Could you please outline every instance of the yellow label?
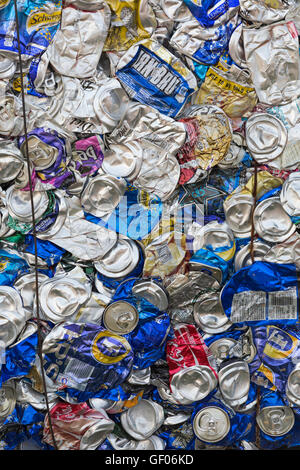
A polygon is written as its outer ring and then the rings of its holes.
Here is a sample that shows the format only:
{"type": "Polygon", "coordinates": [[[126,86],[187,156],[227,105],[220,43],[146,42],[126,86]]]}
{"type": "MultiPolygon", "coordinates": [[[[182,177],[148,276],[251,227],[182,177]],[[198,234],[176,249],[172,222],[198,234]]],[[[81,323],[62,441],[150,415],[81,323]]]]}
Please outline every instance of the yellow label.
{"type": "Polygon", "coordinates": [[[126,50],[137,42],[150,37],[150,35],[143,26],[140,18],[139,9],[140,0],[134,0],[120,1],[118,0],[107,0],[107,3],[112,11],[112,18],[110,27],[104,47],[104,51],[119,51],[126,50]]]}
{"type": "Polygon", "coordinates": [[[61,18],[61,10],[57,10],[52,13],[46,13],[45,11],[39,10],[41,11],[36,11],[30,14],[30,16],[28,17],[26,26],[27,30],[31,30],[38,29],[44,26],[52,26],[59,23],[61,18]]]}
{"type": "MultiPolygon", "coordinates": [[[[266,171],[260,171],[257,175],[257,186],[256,190],[257,196],[258,199],[264,195],[264,194],[273,189],[282,185],[283,183],[283,179],[274,176],[268,172],[266,171]]],[[[254,186],[254,178],[255,180],[254,174],[248,181],[245,187],[251,194],[253,194],[254,186]]]]}
{"type": "Polygon", "coordinates": [[[0,261],[0,272],[6,271],[5,270],[5,269],[8,263],[8,261],[5,261],[5,258],[2,258],[0,261]]]}
{"type": "Polygon", "coordinates": [[[109,365],[110,364],[114,364],[121,361],[122,359],[126,357],[131,350],[131,348],[127,340],[120,336],[114,334],[107,331],[103,331],[98,334],[94,339],[92,346],[92,354],[97,361],[103,364],[109,365]],[[119,343],[123,345],[125,349],[124,353],[117,356],[113,356],[105,355],[98,347],[97,343],[101,337],[108,338],[113,338],[117,339],[119,343]]]}
{"type": "Polygon", "coordinates": [[[241,94],[242,95],[246,95],[254,90],[253,88],[244,86],[240,84],[230,81],[226,79],[217,73],[213,68],[209,68],[206,75],[206,78],[209,79],[213,80],[218,86],[226,90],[232,91],[232,92],[241,94]]]}
{"type": "MultiPolygon", "coordinates": [[[[12,85],[13,89],[18,92],[21,92],[21,76],[19,76],[13,80],[12,85]]],[[[27,73],[23,73],[23,84],[25,92],[26,92],[27,81],[26,74],[27,73]]]]}
{"type": "Polygon", "coordinates": [[[236,244],[234,243],[233,247],[228,250],[227,250],[223,252],[216,252],[216,254],[224,260],[227,261],[231,260],[234,256],[236,249],[236,244]]]}
{"type": "Polygon", "coordinates": [[[132,399],[128,400],[125,400],[123,404],[124,406],[124,408],[130,408],[136,405],[140,399],[141,399],[143,395],[143,391],[140,391],[137,395],[137,396],[132,399]]]}
{"type": "Polygon", "coordinates": [[[0,9],[2,9],[6,7],[10,2],[10,0],[0,0],[0,9]]]}
{"type": "MultiPolygon", "coordinates": [[[[258,371],[262,373],[273,385],[274,383],[274,375],[272,371],[267,367],[263,364],[262,363],[258,369],[258,371]]],[[[276,390],[276,388],[274,385],[269,389],[272,390],[276,390]]]]}
{"type": "MultiPolygon", "coordinates": [[[[285,331],[280,330],[278,327],[278,335],[282,331],[282,334],[289,337],[291,339],[292,343],[291,348],[288,350],[283,351],[282,349],[276,348],[276,346],[271,344],[267,342],[265,347],[262,353],[273,359],[285,359],[289,356],[290,356],[294,349],[297,347],[298,343],[298,339],[285,331]]],[[[269,328],[268,326],[268,332],[269,330],[270,326],[269,328]]]]}
{"type": "Polygon", "coordinates": [[[228,72],[229,69],[224,66],[219,62],[215,67],[225,72],[228,72]]]}
{"type": "Polygon", "coordinates": [[[265,5],[272,8],[277,9],[282,9],[283,5],[282,4],[279,0],[264,0],[265,5]]]}

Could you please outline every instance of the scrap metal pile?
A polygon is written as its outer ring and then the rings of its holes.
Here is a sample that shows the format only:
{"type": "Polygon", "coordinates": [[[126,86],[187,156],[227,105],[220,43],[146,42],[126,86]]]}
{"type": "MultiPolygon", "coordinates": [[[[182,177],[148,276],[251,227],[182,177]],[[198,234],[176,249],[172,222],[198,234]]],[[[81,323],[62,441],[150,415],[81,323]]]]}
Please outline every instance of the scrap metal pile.
{"type": "Polygon", "coordinates": [[[76,450],[275,449],[300,445],[300,327],[299,322],[300,208],[300,67],[299,58],[300,4],[293,0],[64,0],[0,0],[0,423],[0,449],[76,450]]]}

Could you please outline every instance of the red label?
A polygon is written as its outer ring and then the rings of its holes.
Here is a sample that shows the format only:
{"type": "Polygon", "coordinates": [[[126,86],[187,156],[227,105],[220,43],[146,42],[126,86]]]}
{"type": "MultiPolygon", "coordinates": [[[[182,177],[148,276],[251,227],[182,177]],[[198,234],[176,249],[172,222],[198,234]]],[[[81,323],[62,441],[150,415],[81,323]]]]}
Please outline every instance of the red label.
{"type": "Polygon", "coordinates": [[[208,366],[214,373],[217,378],[217,374],[210,365],[208,359],[208,349],[204,342],[203,338],[194,325],[186,324],[181,324],[174,327],[175,338],[167,342],[166,348],[167,356],[167,360],[169,368],[170,379],[171,381],[172,376],[182,369],[197,365],[201,365],[208,366]]]}

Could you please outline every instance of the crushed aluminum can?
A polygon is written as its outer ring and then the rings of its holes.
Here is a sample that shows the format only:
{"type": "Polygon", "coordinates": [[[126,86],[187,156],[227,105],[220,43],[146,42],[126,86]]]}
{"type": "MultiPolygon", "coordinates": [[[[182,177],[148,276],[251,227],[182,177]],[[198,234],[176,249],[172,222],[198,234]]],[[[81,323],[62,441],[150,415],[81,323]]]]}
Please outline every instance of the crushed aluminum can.
{"type": "MultiPolygon", "coordinates": [[[[225,156],[228,152],[232,137],[232,129],[228,118],[224,112],[216,106],[210,105],[194,105],[185,109],[181,116],[180,121],[186,125],[188,134],[188,140],[177,155],[179,162],[184,169],[187,165],[185,163],[189,162],[191,167],[201,168],[203,170],[208,170],[219,163],[225,156]],[[210,135],[210,139],[206,139],[206,135],[210,135]]],[[[186,182],[185,178],[180,184],[186,182]]]]}
{"type": "Polygon", "coordinates": [[[13,180],[17,177],[24,165],[24,161],[20,152],[13,142],[4,140],[0,140],[0,180],[1,184],[6,183],[13,180]]]}
{"type": "Polygon", "coordinates": [[[291,101],[294,97],[299,77],[299,65],[298,34],[293,22],[281,22],[265,26],[258,29],[254,28],[243,28],[243,40],[247,65],[250,71],[255,89],[260,102],[271,105],[281,104],[285,104],[291,101]]]}
{"type": "Polygon", "coordinates": [[[121,177],[125,178],[130,181],[134,180],[138,175],[141,169],[143,158],[143,147],[137,142],[133,141],[131,142],[126,142],[122,144],[111,144],[108,150],[104,152],[104,158],[102,168],[105,172],[116,177],[121,177]]]}
{"type": "Polygon", "coordinates": [[[191,19],[192,15],[190,11],[186,5],[182,2],[179,0],[162,0],[161,3],[162,8],[167,16],[174,21],[179,22],[183,22],[191,19]]]}
{"type": "Polygon", "coordinates": [[[165,277],[172,273],[183,263],[186,256],[186,253],[184,249],[184,240],[177,241],[174,232],[166,233],[160,236],[158,236],[149,242],[145,248],[145,261],[143,271],[143,277],[149,277],[150,271],[154,277],[157,276],[163,279],[165,277]]]}
{"type": "Polygon", "coordinates": [[[13,77],[16,70],[16,66],[15,62],[4,54],[0,54],[0,78],[3,79],[8,79],[13,77]]]}
{"type": "Polygon", "coordinates": [[[142,399],[138,401],[137,405],[131,408],[125,412],[121,414],[121,423],[125,431],[131,436],[138,441],[146,439],[153,435],[156,430],[161,426],[164,420],[164,411],[162,407],[158,404],[154,402],[149,400],[142,399]]]}
{"type": "Polygon", "coordinates": [[[223,258],[227,260],[232,259],[235,253],[235,240],[232,231],[226,223],[219,224],[216,220],[208,223],[202,227],[197,227],[195,223],[189,231],[189,235],[193,236],[193,248],[194,252],[195,252],[202,248],[207,248],[214,252],[223,258]]]}
{"type": "MultiPolygon", "coordinates": [[[[236,254],[234,262],[235,271],[238,271],[244,267],[252,264],[251,253],[250,248],[250,244],[247,244],[240,249],[236,254]]],[[[264,260],[271,248],[271,245],[263,241],[257,240],[253,243],[253,249],[254,261],[260,261],[264,260]]]]}
{"type": "MultiPolygon", "coordinates": [[[[14,283],[14,288],[18,290],[21,296],[24,308],[26,311],[33,312],[35,294],[36,280],[35,273],[30,273],[20,276],[14,283]]],[[[48,280],[48,276],[39,272],[38,277],[38,281],[39,285],[44,281],[48,280]]]]}
{"type": "MultiPolygon", "coordinates": [[[[79,197],[74,196],[71,198],[64,198],[61,194],[60,202],[59,213],[55,223],[50,228],[38,236],[47,239],[50,237],[52,242],[68,251],[78,258],[84,260],[94,260],[102,257],[113,247],[117,240],[117,234],[113,231],[92,223],[84,218],[84,213],[81,206],[79,197]]],[[[114,187],[116,193],[118,189],[114,187]]]]}
{"type": "Polygon", "coordinates": [[[219,384],[220,391],[226,403],[228,403],[231,407],[235,407],[243,404],[247,401],[250,384],[250,376],[249,369],[248,365],[246,361],[232,359],[228,361],[222,363],[218,372],[219,384]],[[236,387],[237,382],[240,386],[236,387]]]}
{"type": "Polygon", "coordinates": [[[253,196],[248,193],[240,193],[238,192],[233,194],[225,200],[223,205],[225,214],[226,222],[236,237],[243,238],[248,238],[251,234],[251,216],[253,208],[254,200],[253,196]]]}
{"type": "MultiPolygon", "coordinates": [[[[174,326],[174,339],[167,342],[166,350],[171,384],[173,376],[184,370],[194,366],[204,366],[209,368],[217,379],[217,375],[214,369],[211,365],[212,357],[200,333],[199,333],[194,325],[180,323],[174,326]]],[[[212,388],[216,383],[210,374],[205,370],[206,373],[203,374],[202,379],[207,392],[207,386],[212,389],[212,388]]],[[[172,399],[176,398],[171,394],[172,399]]],[[[199,394],[203,393],[203,389],[199,394]]]]}
{"type": "Polygon", "coordinates": [[[220,108],[232,119],[239,118],[244,115],[248,115],[254,108],[257,103],[257,95],[248,71],[233,65],[229,69],[219,68],[216,66],[211,66],[208,70],[205,76],[204,81],[199,90],[194,96],[193,100],[195,104],[204,105],[214,105],[220,108]]]}
{"type": "Polygon", "coordinates": [[[216,388],[218,382],[216,376],[210,367],[199,365],[195,365],[181,370],[173,375],[169,385],[173,396],[178,403],[183,404],[190,404],[203,399],[216,388]]]}
{"type": "Polygon", "coordinates": [[[133,149],[139,149],[143,148],[143,142],[153,145],[162,152],[174,155],[184,143],[186,138],[186,132],[183,123],[176,121],[170,117],[162,114],[157,110],[151,107],[134,101],[130,101],[122,121],[115,128],[111,133],[105,136],[105,141],[109,147],[117,142],[118,145],[129,142],[132,145],[134,145],[133,149]]]}
{"type": "Polygon", "coordinates": [[[271,197],[260,202],[256,207],[254,211],[254,225],[256,231],[260,237],[268,242],[282,242],[286,240],[295,232],[296,228],[289,216],[284,209],[280,201],[280,198],[275,197],[271,197]]]}
{"type": "Polygon", "coordinates": [[[138,441],[132,439],[132,440],[123,437],[119,437],[114,434],[108,434],[107,439],[111,445],[115,450],[141,450],[139,451],[146,450],[164,450],[165,446],[165,442],[162,439],[155,435],[150,436],[149,438],[144,440],[138,441]]]}
{"type": "Polygon", "coordinates": [[[227,330],[231,327],[231,323],[226,316],[222,307],[219,294],[215,294],[205,295],[205,294],[195,298],[193,314],[195,322],[200,328],[200,329],[206,333],[212,334],[216,334],[227,330]]]}
{"type": "Polygon", "coordinates": [[[142,0],[137,3],[133,0],[129,0],[124,6],[121,1],[108,0],[107,3],[110,8],[112,15],[110,26],[104,46],[104,51],[126,51],[137,42],[151,37],[154,32],[157,25],[156,18],[151,3],[146,0],[142,0]]]}
{"type": "Polygon", "coordinates": [[[225,170],[231,168],[239,167],[240,163],[244,159],[246,152],[244,145],[244,140],[240,134],[234,133],[232,137],[232,141],[229,148],[228,152],[221,162],[218,165],[218,167],[225,170]]]}
{"type": "MultiPolygon", "coordinates": [[[[22,404],[28,403],[34,408],[41,411],[46,411],[47,409],[46,404],[46,400],[43,394],[33,389],[29,381],[25,379],[21,379],[19,380],[15,380],[15,384],[16,402],[22,404]]],[[[48,395],[48,400],[51,408],[58,400],[57,395],[50,393],[48,395]]]]}
{"type": "Polygon", "coordinates": [[[247,64],[245,58],[245,54],[243,42],[243,24],[241,23],[236,27],[231,35],[229,43],[229,53],[232,58],[236,64],[240,67],[244,69],[245,67],[247,70],[247,64]]]}
{"type": "Polygon", "coordinates": [[[295,421],[295,417],[294,413],[290,407],[284,406],[268,406],[261,409],[257,415],[256,420],[259,427],[263,432],[269,436],[282,436],[286,434],[293,428],[295,421]]]}
{"type": "MultiPolygon", "coordinates": [[[[61,148],[63,144],[62,140],[58,138],[55,138],[55,135],[48,135],[48,142],[44,140],[46,140],[46,132],[41,132],[37,129],[36,131],[32,131],[29,135],[28,142],[28,148],[29,158],[31,159],[35,169],[39,170],[49,169],[56,161],[59,166],[62,160],[62,155],[61,148]]],[[[25,152],[25,140],[22,141],[20,149],[24,155],[25,152]]]]}
{"type": "Polygon", "coordinates": [[[195,293],[196,291],[198,296],[208,291],[214,293],[218,292],[220,286],[218,282],[214,277],[202,272],[191,271],[187,274],[178,274],[168,278],[169,283],[164,284],[169,296],[169,314],[173,322],[194,323],[193,313],[195,301],[195,293]]]}
{"type": "Polygon", "coordinates": [[[285,211],[291,216],[300,216],[300,202],[299,195],[300,173],[291,173],[284,183],[280,195],[280,201],[285,211]]]}
{"type": "Polygon", "coordinates": [[[20,101],[13,95],[7,94],[0,97],[0,115],[1,119],[0,130],[0,135],[9,137],[19,135],[23,130],[23,121],[21,111],[22,107],[20,101]]]}
{"type": "Polygon", "coordinates": [[[132,349],[127,340],[106,330],[97,324],[87,323],[80,323],[62,322],[54,326],[43,342],[44,368],[51,385],[50,389],[60,390],[60,396],[64,391],[66,399],[81,402],[93,397],[97,391],[116,387],[124,381],[129,374],[132,367],[133,359],[132,349]],[[76,370],[81,371],[79,376],[76,370]]]}
{"type": "Polygon", "coordinates": [[[272,2],[267,0],[260,2],[256,0],[240,0],[240,15],[249,22],[260,24],[270,24],[278,22],[284,20],[289,10],[290,6],[290,2],[286,2],[279,0],[272,2]]]}
{"type": "Polygon", "coordinates": [[[113,333],[120,335],[124,335],[129,333],[134,330],[138,323],[139,319],[138,312],[134,306],[127,302],[119,300],[121,301],[116,301],[108,305],[105,309],[103,313],[103,323],[106,328],[113,333]]]}
{"type": "Polygon", "coordinates": [[[168,294],[166,289],[152,279],[140,279],[142,280],[137,280],[134,284],[132,289],[132,293],[135,297],[139,298],[143,298],[162,311],[166,311],[168,307],[169,303],[168,294]]]}
{"type": "MultiPolygon", "coordinates": [[[[31,222],[32,216],[30,195],[28,191],[23,191],[13,186],[10,186],[7,191],[6,196],[7,207],[8,211],[12,218],[14,218],[22,222],[31,222]]],[[[44,191],[41,186],[36,188],[33,197],[35,216],[38,220],[44,213],[47,208],[49,201],[48,194],[44,191]]]]}
{"type": "Polygon", "coordinates": [[[121,198],[124,194],[126,186],[124,180],[108,175],[101,175],[90,179],[88,182],[81,195],[81,203],[86,211],[98,217],[102,217],[112,212],[119,203],[121,198]]]}
{"type": "Polygon", "coordinates": [[[136,267],[139,261],[139,251],[137,243],[133,240],[122,237],[123,238],[118,238],[117,242],[108,253],[99,260],[95,261],[94,265],[97,271],[103,276],[110,278],[117,279],[121,279],[129,275],[136,267]]]}
{"type": "Polygon", "coordinates": [[[212,355],[216,358],[217,363],[221,363],[223,360],[227,359],[230,349],[234,347],[237,343],[237,340],[233,338],[224,336],[223,338],[217,339],[210,344],[209,346],[209,350],[212,355]]]}
{"type": "Polygon", "coordinates": [[[272,160],[280,156],[283,152],[285,148],[287,140],[287,132],[285,127],[281,121],[273,116],[269,115],[266,113],[255,113],[247,120],[245,129],[246,131],[246,140],[247,146],[251,154],[256,161],[261,164],[267,163],[272,165],[272,160]]]}
{"type": "Polygon", "coordinates": [[[143,161],[138,175],[134,178],[133,185],[139,189],[145,190],[147,193],[156,195],[163,201],[167,200],[173,193],[178,183],[180,175],[180,166],[174,155],[161,155],[155,148],[150,148],[144,151],[143,161]]]}
{"type": "Polygon", "coordinates": [[[47,50],[47,53],[51,64],[55,71],[63,75],[67,75],[72,77],[85,78],[92,76],[96,70],[108,31],[111,13],[109,8],[106,2],[101,2],[98,10],[89,12],[69,7],[65,7],[62,12],[61,25],[59,30],[47,50]],[[85,58],[88,53],[88,60],[85,58]]]}
{"type": "Polygon", "coordinates": [[[163,114],[174,117],[179,113],[187,100],[190,94],[194,92],[197,86],[196,79],[191,71],[184,65],[182,61],[175,56],[160,44],[150,40],[145,40],[131,47],[122,57],[117,66],[116,76],[123,84],[125,89],[130,97],[144,104],[150,105],[157,109],[163,114]]]}
{"type": "Polygon", "coordinates": [[[150,382],[151,367],[148,367],[144,369],[133,369],[129,376],[127,380],[128,383],[133,384],[142,385],[149,384],[150,382]]]}
{"type": "Polygon", "coordinates": [[[13,411],[15,407],[16,403],[16,393],[15,388],[13,383],[9,382],[4,384],[1,388],[0,393],[0,422],[5,420],[6,417],[10,415],[13,411]]]}
{"type": "MultiPolygon", "coordinates": [[[[109,418],[104,410],[99,411],[89,408],[86,403],[72,404],[60,402],[51,407],[50,413],[56,438],[56,442],[59,450],[94,450],[102,443],[109,433],[111,433],[114,427],[114,422],[109,418]]],[[[43,441],[53,446],[52,438],[49,425],[48,415],[45,419],[45,423],[43,435],[43,441]]]]}
{"type": "Polygon", "coordinates": [[[196,415],[193,422],[193,428],[194,432],[199,439],[204,442],[213,443],[221,441],[228,433],[230,428],[230,420],[228,415],[224,409],[214,406],[207,406],[199,411],[196,415]]]}
{"type": "Polygon", "coordinates": [[[264,255],[264,261],[285,264],[295,264],[298,269],[299,263],[299,255],[300,241],[298,232],[296,232],[285,241],[272,246],[268,252],[264,255]]]}
{"type": "Polygon", "coordinates": [[[217,63],[224,49],[226,49],[229,42],[230,36],[236,25],[238,20],[238,15],[234,14],[226,23],[220,26],[215,26],[208,28],[201,27],[198,21],[194,18],[188,21],[180,23],[172,36],[170,40],[170,45],[176,50],[182,54],[194,60],[203,64],[212,64],[217,63]]]}
{"type": "Polygon", "coordinates": [[[80,315],[79,311],[82,306],[87,302],[91,295],[91,286],[83,271],[78,267],[68,273],[57,274],[53,277],[43,282],[40,286],[39,304],[43,318],[54,323],[58,323],[63,321],[70,320],[78,321],[78,319],[86,321],[84,314],[80,315]]]}
{"type": "Polygon", "coordinates": [[[296,364],[296,367],[290,373],[287,380],[286,385],[286,394],[288,399],[290,403],[291,404],[297,407],[298,407],[300,403],[299,382],[299,364],[296,364]]]}

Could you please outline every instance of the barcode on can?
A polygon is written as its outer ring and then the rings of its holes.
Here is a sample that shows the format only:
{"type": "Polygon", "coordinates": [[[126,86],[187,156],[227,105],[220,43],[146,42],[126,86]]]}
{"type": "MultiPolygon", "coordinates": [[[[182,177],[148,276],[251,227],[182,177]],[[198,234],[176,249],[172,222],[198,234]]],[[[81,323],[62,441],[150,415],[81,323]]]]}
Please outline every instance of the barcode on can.
{"type": "Polygon", "coordinates": [[[266,292],[262,291],[243,291],[245,292],[238,293],[233,296],[231,311],[231,315],[230,320],[235,323],[246,321],[258,321],[266,319],[266,292]]]}
{"type": "Polygon", "coordinates": [[[297,290],[296,286],[284,290],[271,292],[257,291],[245,291],[240,293],[234,294],[231,309],[231,315],[230,320],[234,323],[249,321],[276,320],[296,320],[298,317],[298,311],[297,290]]]}
{"type": "Polygon", "coordinates": [[[160,262],[161,262],[164,264],[165,264],[172,260],[172,254],[170,250],[167,245],[163,245],[163,246],[157,248],[157,250],[160,262]]]}
{"type": "Polygon", "coordinates": [[[277,320],[278,319],[297,319],[297,288],[293,287],[282,291],[269,292],[268,318],[277,320]]]}
{"type": "Polygon", "coordinates": [[[63,384],[69,386],[76,385],[76,389],[84,392],[88,384],[88,380],[91,376],[94,370],[94,366],[75,358],[71,358],[68,362],[66,367],[64,371],[58,375],[57,380],[63,384]]]}

